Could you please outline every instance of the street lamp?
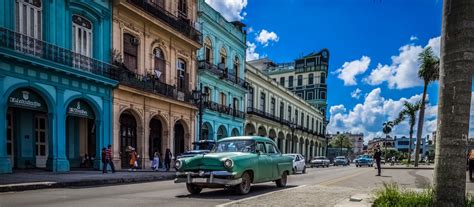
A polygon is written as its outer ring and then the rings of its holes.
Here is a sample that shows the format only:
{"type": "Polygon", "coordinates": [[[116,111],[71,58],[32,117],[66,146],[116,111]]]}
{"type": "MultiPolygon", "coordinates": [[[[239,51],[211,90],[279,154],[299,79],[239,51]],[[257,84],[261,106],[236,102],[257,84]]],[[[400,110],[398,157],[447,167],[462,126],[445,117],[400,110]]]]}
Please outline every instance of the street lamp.
{"type": "Polygon", "coordinates": [[[208,94],[205,92],[203,92],[203,89],[202,84],[201,82],[199,89],[200,90],[194,90],[192,93],[194,102],[198,104],[198,108],[199,112],[198,111],[199,119],[199,125],[198,123],[199,129],[198,133],[199,137],[199,140],[203,140],[202,134],[203,116],[203,103],[205,99],[207,99],[208,94]]]}

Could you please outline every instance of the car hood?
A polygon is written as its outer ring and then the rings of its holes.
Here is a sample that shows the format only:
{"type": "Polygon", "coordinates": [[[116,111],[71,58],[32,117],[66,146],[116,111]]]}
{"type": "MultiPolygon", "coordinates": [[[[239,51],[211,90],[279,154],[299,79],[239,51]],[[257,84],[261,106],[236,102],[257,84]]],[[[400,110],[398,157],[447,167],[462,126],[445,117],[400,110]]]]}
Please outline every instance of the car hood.
{"type": "Polygon", "coordinates": [[[240,160],[255,156],[251,153],[235,152],[223,152],[221,153],[213,153],[198,155],[188,158],[180,159],[184,165],[181,170],[225,170],[223,163],[225,160],[230,159],[234,161],[234,164],[240,160]]]}

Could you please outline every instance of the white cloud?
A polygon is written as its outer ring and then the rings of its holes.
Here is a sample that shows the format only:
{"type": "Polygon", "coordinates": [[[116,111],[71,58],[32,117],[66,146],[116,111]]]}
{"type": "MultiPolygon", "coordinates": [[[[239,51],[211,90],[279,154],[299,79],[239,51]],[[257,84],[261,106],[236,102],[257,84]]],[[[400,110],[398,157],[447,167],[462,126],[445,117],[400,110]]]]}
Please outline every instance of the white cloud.
{"type": "MultiPolygon", "coordinates": [[[[419,64],[418,57],[419,53],[425,48],[419,45],[408,44],[401,47],[397,56],[392,56],[392,61],[391,65],[379,63],[376,68],[372,70],[369,76],[363,80],[370,85],[378,85],[387,82],[389,88],[394,89],[402,89],[414,87],[423,85],[422,80],[418,78],[418,69],[419,64]]],[[[438,37],[429,40],[428,44],[424,47],[430,46],[432,47],[436,55],[439,55],[440,42],[438,37]]]]}
{"type": "Polygon", "coordinates": [[[205,0],[205,2],[219,12],[229,21],[236,21],[241,20],[245,17],[246,13],[241,11],[247,6],[247,0],[205,0]]]}
{"type": "Polygon", "coordinates": [[[344,85],[348,86],[349,85],[357,85],[356,76],[360,74],[362,74],[367,70],[371,60],[368,56],[363,56],[358,60],[354,60],[351,62],[346,62],[341,66],[343,67],[338,69],[333,73],[338,74],[338,78],[344,81],[344,85]]]}
{"type": "Polygon", "coordinates": [[[270,32],[264,29],[260,31],[260,33],[256,36],[255,40],[261,44],[265,46],[264,47],[268,46],[271,41],[278,42],[279,40],[279,39],[278,35],[274,32],[270,32]]]}
{"type": "Polygon", "coordinates": [[[351,97],[357,99],[359,99],[361,97],[361,93],[362,91],[358,88],[357,88],[352,92],[351,93],[351,97]]]}
{"type": "Polygon", "coordinates": [[[410,37],[410,41],[414,41],[418,40],[418,37],[417,37],[413,35],[410,37]]]}
{"type": "Polygon", "coordinates": [[[246,61],[255,60],[255,59],[259,59],[260,57],[259,53],[256,52],[256,44],[254,43],[252,43],[248,41],[246,43],[247,47],[246,54],[246,61]]]}
{"type": "MultiPolygon", "coordinates": [[[[382,96],[382,91],[379,87],[371,91],[365,98],[364,102],[358,104],[351,110],[346,109],[344,105],[338,105],[330,107],[330,122],[327,130],[331,133],[341,132],[364,133],[366,140],[378,136],[382,136],[382,123],[389,120],[394,120],[402,109],[404,101],[413,102],[419,101],[421,98],[421,94],[414,95],[408,98],[401,98],[397,100],[387,99],[382,96]]],[[[427,104],[426,109],[423,135],[430,134],[436,129],[436,116],[437,106],[434,106],[427,104]]],[[[408,136],[409,127],[406,120],[399,125],[393,128],[392,136],[408,136]]],[[[416,131],[413,135],[416,136],[416,131]]],[[[415,125],[415,131],[417,129],[415,125]]]]}
{"type": "Polygon", "coordinates": [[[433,50],[434,54],[438,57],[440,57],[440,37],[438,37],[430,39],[427,45],[427,47],[430,46],[433,50]]]}
{"type": "Polygon", "coordinates": [[[247,30],[247,34],[250,34],[254,31],[253,27],[248,27],[247,30]]]}

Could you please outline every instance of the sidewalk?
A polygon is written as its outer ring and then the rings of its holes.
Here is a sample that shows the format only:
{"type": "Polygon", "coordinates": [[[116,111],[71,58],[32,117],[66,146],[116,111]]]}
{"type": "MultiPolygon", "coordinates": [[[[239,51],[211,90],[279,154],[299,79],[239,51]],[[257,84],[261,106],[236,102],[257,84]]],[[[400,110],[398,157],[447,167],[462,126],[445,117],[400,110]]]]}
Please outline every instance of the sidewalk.
{"type": "Polygon", "coordinates": [[[102,174],[102,171],[71,171],[67,173],[56,173],[40,170],[28,170],[26,171],[21,171],[10,174],[4,174],[0,176],[0,192],[17,191],[31,190],[49,188],[77,187],[82,186],[88,186],[125,183],[146,182],[175,179],[175,171],[165,172],[155,172],[146,170],[140,171],[132,171],[134,172],[120,170],[115,173],[102,174]]]}

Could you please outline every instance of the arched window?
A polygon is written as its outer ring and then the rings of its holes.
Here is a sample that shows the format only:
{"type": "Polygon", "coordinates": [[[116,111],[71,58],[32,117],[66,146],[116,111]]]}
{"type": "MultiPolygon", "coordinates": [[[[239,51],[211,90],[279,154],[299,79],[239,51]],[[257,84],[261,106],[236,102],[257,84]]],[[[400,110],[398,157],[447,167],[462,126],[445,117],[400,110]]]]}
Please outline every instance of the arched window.
{"type": "Polygon", "coordinates": [[[42,39],[42,0],[16,0],[16,32],[32,37],[36,39],[42,39]]]}
{"type": "Polygon", "coordinates": [[[154,69],[155,74],[160,81],[164,83],[166,82],[166,63],[163,52],[160,48],[156,48],[153,50],[154,60],[154,69]]]}
{"type": "Polygon", "coordinates": [[[212,63],[212,58],[213,54],[212,43],[209,37],[206,37],[205,41],[204,42],[204,48],[205,62],[208,63],[212,63]]]}
{"type": "Polygon", "coordinates": [[[226,128],[222,125],[218,128],[217,135],[217,140],[227,137],[227,135],[226,128]]]}
{"type": "Polygon", "coordinates": [[[73,15],[72,18],[73,25],[72,28],[73,29],[72,34],[73,43],[72,44],[72,50],[76,53],[89,57],[92,57],[92,47],[93,47],[92,43],[93,33],[92,28],[92,24],[90,21],[83,17],[78,15],[73,15]]]}
{"type": "Polygon", "coordinates": [[[233,67],[234,76],[237,78],[239,78],[239,77],[240,61],[238,57],[236,56],[235,55],[233,67]]]}
{"type": "Polygon", "coordinates": [[[187,82],[188,78],[186,74],[186,63],[184,60],[180,59],[178,59],[177,64],[177,84],[178,90],[182,91],[187,90],[186,85],[187,87],[187,82]]]}
{"type": "Polygon", "coordinates": [[[123,41],[124,53],[124,65],[130,70],[134,72],[138,72],[138,50],[139,40],[131,34],[126,33],[125,32],[123,41]]]}
{"type": "Polygon", "coordinates": [[[220,68],[225,69],[226,67],[227,53],[225,48],[223,46],[219,51],[220,55],[220,59],[219,66],[220,68]]]}
{"type": "Polygon", "coordinates": [[[320,82],[321,84],[325,84],[326,78],[326,77],[325,73],[321,73],[320,82]]]}

